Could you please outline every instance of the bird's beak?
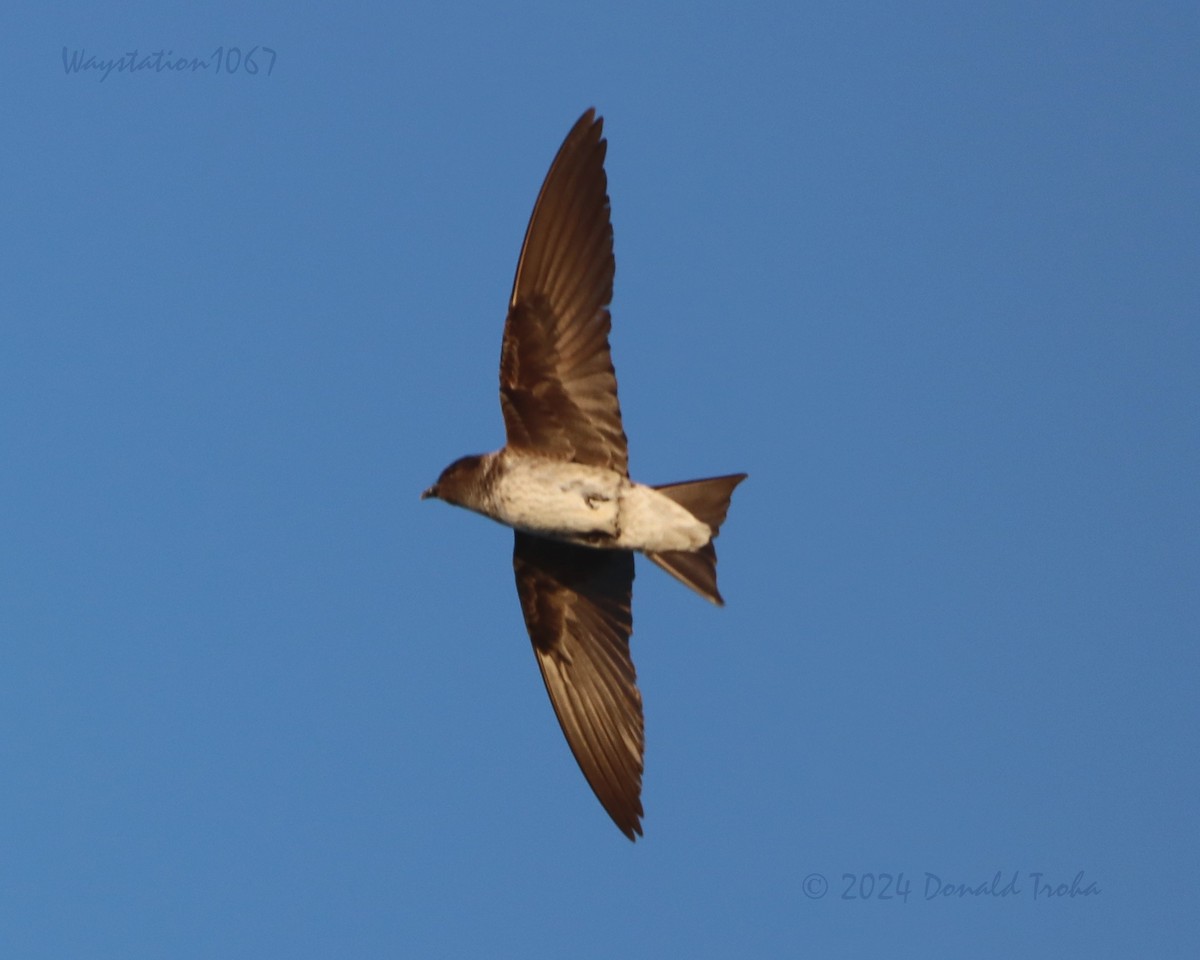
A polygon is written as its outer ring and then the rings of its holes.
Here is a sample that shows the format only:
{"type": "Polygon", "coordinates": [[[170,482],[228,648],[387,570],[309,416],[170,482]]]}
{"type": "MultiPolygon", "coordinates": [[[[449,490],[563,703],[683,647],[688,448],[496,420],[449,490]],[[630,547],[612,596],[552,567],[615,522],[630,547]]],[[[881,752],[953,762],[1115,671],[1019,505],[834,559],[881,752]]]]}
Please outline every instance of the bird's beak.
{"type": "Polygon", "coordinates": [[[436,485],[427,489],[420,494],[420,499],[424,500],[437,497],[436,485]]]}

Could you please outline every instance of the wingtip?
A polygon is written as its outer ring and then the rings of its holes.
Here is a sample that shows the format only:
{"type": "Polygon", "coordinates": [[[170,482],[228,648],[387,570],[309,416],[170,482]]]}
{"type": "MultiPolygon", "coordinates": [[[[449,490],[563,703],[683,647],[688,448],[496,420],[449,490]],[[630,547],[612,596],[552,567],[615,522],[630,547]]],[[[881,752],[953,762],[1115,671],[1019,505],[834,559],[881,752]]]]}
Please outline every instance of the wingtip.
{"type": "Polygon", "coordinates": [[[603,116],[598,114],[595,106],[589,106],[581,115],[574,126],[572,132],[574,134],[580,134],[586,131],[594,130],[598,139],[603,136],[603,130],[604,120],[603,116]]]}
{"type": "Polygon", "coordinates": [[[636,843],[637,840],[644,835],[641,820],[643,814],[639,811],[632,821],[626,821],[618,820],[610,811],[610,816],[617,827],[631,843],[636,843]]]}

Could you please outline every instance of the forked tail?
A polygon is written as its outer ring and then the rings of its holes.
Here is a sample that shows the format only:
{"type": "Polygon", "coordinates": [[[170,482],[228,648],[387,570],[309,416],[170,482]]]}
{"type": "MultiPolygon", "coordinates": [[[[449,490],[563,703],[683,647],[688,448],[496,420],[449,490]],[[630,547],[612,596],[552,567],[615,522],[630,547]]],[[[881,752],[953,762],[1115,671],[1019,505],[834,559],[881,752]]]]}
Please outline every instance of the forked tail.
{"type": "MultiPolygon", "coordinates": [[[[654,488],[685,508],[698,519],[709,526],[714,540],[726,516],[734,489],[748,474],[741,473],[731,475],[659,486],[654,488]]],[[[715,548],[711,539],[708,544],[696,551],[678,551],[646,552],[646,556],[660,567],[705,598],[718,605],[725,604],[717,589],[715,548]]]]}

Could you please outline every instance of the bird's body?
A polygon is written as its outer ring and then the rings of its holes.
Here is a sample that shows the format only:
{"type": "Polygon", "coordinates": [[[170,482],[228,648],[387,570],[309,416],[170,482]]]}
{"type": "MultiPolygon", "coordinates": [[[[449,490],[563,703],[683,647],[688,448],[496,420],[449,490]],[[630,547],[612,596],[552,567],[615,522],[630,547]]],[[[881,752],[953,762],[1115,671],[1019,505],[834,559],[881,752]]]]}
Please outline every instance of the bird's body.
{"type": "Polygon", "coordinates": [[[654,488],[633,481],[617,470],[503,450],[481,457],[484,493],[474,510],[505,525],[532,534],[596,548],[652,552],[700,549],[710,542],[713,530],[682,506],[654,488]]]}
{"type": "Polygon", "coordinates": [[[716,585],[716,555],[713,544],[742,473],[653,487],[631,481],[608,339],[614,261],[600,121],[590,109],[580,118],[561,147],[539,193],[521,251],[501,349],[501,403],[507,434],[506,447],[493,453],[463,457],[448,466],[422,497],[440,499],[489,517],[515,529],[513,561],[519,599],[545,685],[566,738],[588,782],[618,827],[631,839],[642,831],[640,794],[644,741],[642,707],[629,647],[634,552],[639,552],[714,604],[723,604],[716,585]]]}

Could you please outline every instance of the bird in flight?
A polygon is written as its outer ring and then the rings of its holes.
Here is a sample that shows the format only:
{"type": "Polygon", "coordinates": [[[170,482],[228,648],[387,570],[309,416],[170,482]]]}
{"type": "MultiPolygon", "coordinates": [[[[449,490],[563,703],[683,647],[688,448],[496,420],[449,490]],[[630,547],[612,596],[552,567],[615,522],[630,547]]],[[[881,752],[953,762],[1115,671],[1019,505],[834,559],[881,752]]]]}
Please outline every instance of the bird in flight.
{"type": "Polygon", "coordinates": [[[615,266],[601,119],[589,108],[575,124],[554,159],[535,204],[520,253],[500,351],[500,397],[507,443],[500,451],[464,457],[450,464],[422,495],[477,512],[515,529],[513,561],[518,595],[541,674],[564,735],[589,785],[616,825],[631,840],[642,834],[643,708],[629,648],[634,552],[639,552],[714,604],[723,605],[716,581],[715,538],[725,518],[733,490],[747,476],[743,473],[653,487],[631,481],[608,337],[615,266]]]}

